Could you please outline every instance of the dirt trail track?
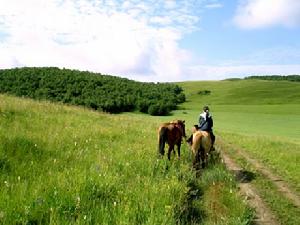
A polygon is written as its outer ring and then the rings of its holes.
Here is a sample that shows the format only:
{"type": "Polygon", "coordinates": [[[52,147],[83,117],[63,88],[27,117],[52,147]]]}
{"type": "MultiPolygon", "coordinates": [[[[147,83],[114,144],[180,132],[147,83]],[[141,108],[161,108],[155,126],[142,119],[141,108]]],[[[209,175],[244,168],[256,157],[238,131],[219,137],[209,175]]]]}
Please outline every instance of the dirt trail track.
{"type": "MultiPolygon", "coordinates": [[[[239,149],[231,144],[229,144],[230,148],[238,149],[237,150],[237,154],[241,156],[249,162],[257,171],[263,175],[268,179],[277,187],[278,191],[293,203],[295,207],[300,207],[300,197],[289,188],[289,185],[278,176],[274,174],[260,163],[256,160],[252,158],[246,153],[240,149],[239,149]]],[[[221,138],[221,140],[218,140],[221,145],[224,146],[224,142],[221,138]]]]}
{"type": "MultiPolygon", "coordinates": [[[[256,215],[254,222],[254,224],[259,225],[279,225],[275,217],[269,209],[265,204],[255,189],[250,183],[245,183],[241,182],[237,185],[239,185],[240,191],[243,196],[245,196],[245,198],[251,207],[255,209],[256,215]]],[[[224,162],[228,169],[231,171],[238,177],[241,172],[243,171],[241,167],[240,167],[233,161],[224,153],[222,151],[221,155],[224,162]]]]}
{"type": "Polygon", "coordinates": [[[247,200],[250,206],[254,208],[256,212],[256,217],[254,223],[258,225],[270,224],[275,225],[279,224],[277,219],[271,211],[266,205],[254,187],[250,182],[244,179],[244,170],[235,163],[226,153],[226,149],[231,148],[237,149],[237,154],[241,156],[245,159],[260,173],[272,182],[282,194],[282,195],[291,200],[291,201],[296,207],[300,207],[300,200],[299,196],[289,189],[288,185],[281,178],[274,174],[265,167],[245,153],[245,152],[230,144],[226,144],[222,139],[218,137],[218,141],[217,145],[221,148],[220,152],[223,160],[228,169],[232,171],[235,175],[239,183],[240,192],[247,200]]]}

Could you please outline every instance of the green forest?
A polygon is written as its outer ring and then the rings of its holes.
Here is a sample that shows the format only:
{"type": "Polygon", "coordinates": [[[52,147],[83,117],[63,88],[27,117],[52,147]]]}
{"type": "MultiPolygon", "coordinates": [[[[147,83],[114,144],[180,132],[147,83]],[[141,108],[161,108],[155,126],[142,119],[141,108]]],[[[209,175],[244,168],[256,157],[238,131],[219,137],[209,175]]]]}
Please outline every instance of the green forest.
{"type": "Polygon", "coordinates": [[[280,75],[263,75],[261,76],[251,76],[244,78],[247,79],[252,79],[269,80],[278,80],[278,81],[282,80],[289,81],[300,82],[300,75],[288,75],[284,76],[280,75]]]}
{"type": "Polygon", "coordinates": [[[168,115],[172,110],[176,109],[178,104],[185,101],[185,96],[181,87],[177,85],[169,83],[155,83],[139,82],[127,79],[109,75],[103,75],[99,73],[66,69],[61,69],[54,67],[24,67],[18,68],[0,70],[0,93],[8,93],[16,96],[47,100],[55,102],[60,102],[75,105],[79,105],[105,112],[116,113],[134,111],[138,111],[152,115],[168,115]]]}

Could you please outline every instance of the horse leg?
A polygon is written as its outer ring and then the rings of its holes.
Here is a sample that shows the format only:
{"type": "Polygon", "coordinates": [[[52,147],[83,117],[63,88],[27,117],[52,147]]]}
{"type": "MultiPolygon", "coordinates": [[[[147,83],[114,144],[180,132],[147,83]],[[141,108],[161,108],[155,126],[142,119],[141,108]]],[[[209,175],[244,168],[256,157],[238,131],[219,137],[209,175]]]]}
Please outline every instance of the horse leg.
{"type": "Polygon", "coordinates": [[[194,152],[193,166],[197,171],[199,169],[200,159],[200,151],[198,150],[194,152]]]}
{"type": "Polygon", "coordinates": [[[181,145],[180,142],[177,146],[178,154],[178,159],[180,159],[180,151],[181,145]]]}
{"type": "Polygon", "coordinates": [[[168,151],[168,160],[170,160],[171,156],[171,152],[174,151],[174,146],[172,145],[170,145],[168,151]]]}
{"type": "Polygon", "coordinates": [[[201,149],[200,153],[201,155],[202,164],[202,168],[205,168],[206,160],[206,154],[204,149],[201,149]]]}

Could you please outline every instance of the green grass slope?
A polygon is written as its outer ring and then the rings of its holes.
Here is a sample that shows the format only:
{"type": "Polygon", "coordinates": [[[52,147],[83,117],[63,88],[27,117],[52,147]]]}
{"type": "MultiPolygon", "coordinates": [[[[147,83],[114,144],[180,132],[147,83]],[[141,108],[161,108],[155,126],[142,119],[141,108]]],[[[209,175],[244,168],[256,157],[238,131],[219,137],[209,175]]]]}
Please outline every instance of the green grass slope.
{"type": "MultiPolygon", "coordinates": [[[[216,134],[227,141],[241,147],[281,176],[297,191],[299,190],[299,166],[300,126],[300,111],[299,84],[283,81],[237,80],[239,81],[187,82],[180,83],[187,97],[187,102],[171,115],[166,117],[152,117],[144,114],[126,113],[118,115],[105,114],[80,108],[23,99],[0,95],[0,224],[235,224],[248,224],[252,217],[252,212],[237,194],[238,190],[233,178],[220,163],[212,164],[197,179],[191,168],[191,155],[185,143],[182,149],[182,157],[180,162],[173,157],[171,161],[157,159],[157,127],[161,122],[176,119],[186,119],[187,134],[191,133],[190,128],[197,123],[198,116],[204,104],[210,105],[214,118],[216,134]],[[206,90],[211,92],[207,95],[199,94],[206,90]]],[[[298,220],[297,210],[287,203],[287,207],[274,207],[282,224],[291,224],[298,220]]],[[[267,200],[271,206],[280,206],[279,201],[271,196],[267,200]]],[[[275,190],[271,192],[281,196],[275,190]]]]}
{"type": "Polygon", "coordinates": [[[207,104],[211,106],[215,121],[215,129],[224,131],[252,135],[270,135],[274,137],[281,137],[300,142],[300,129],[296,129],[300,126],[300,84],[296,82],[282,81],[246,80],[238,80],[236,81],[215,81],[193,82],[187,82],[179,83],[183,88],[187,97],[187,102],[182,105],[182,111],[177,112],[179,116],[183,111],[191,122],[196,124],[198,116],[202,109],[203,105],[207,104]],[[198,94],[198,91],[209,90],[211,94],[205,95],[198,94]]]}
{"type": "Polygon", "coordinates": [[[177,160],[173,156],[171,162],[157,158],[157,135],[156,131],[159,123],[169,119],[160,117],[152,117],[140,114],[125,114],[117,115],[105,114],[80,108],[0,95],[0,224],[7,224],[192,224],[248,224],[252,217],[252,211],[246,207],[237,193],[238,191],[233,178],[222,165],[213,166],[205,171],[199,180],[191,169],[191,156],[187,146],[183,145],[181,161],[177,160]]]}
{"type": "Polygon", "coordinates": [[[235,81],[210,81],[190,82],[186,82],[178,83],[182,87],[183,87],[187,96],[188,100],[194,104],[198,102],[200,103],[205,102],[208,104],[219,105],[246,105],[279,104],[300,104],[300,84],[296,82],[282,81],[275,81],[253,80],[237,80],[235,81]],[[208,90],[212,92],[208,95],[200,95],[196,93],[204,90],[208,90]]]}
{"type": "Polygon", "coordinates": [[[204,104],[210,104],[215,123],[214,126],[215,132],[232,142],[247,147],[252,150],[253,154],[274,168],[284,177],[289,179],[300,190],[299,183],[300,171],[297,167],[300,162],[300,83],[296,82],[282,81],[241,80],[235,81],[197,82],[190,82],[180,83],[184,90],[187,96],[187,102],[182,105],[183,110],[176,112],[179,115],[185,116],[190,124],[197,123],[198,115],[201,109],[204,104]],[[208,95],[202,95],[196,94],[201,90],[208,90],[212,92],[208,95]]]}
{"type": "MultiPolygon", "coordinates": [[[[246,80],[235,80],[233,81],[219,81],[185,82],[179,83],[183,88],[187,97],[187,102],[182,105],[181,110],[176,112],[176,116],[181,117],[185,117],[189,125],[196,124],[203,105],[208,104],[211,108],[212,114],[214,118],[214,128],[217,138],[221,137],[228,143],[234,144],[236,147],[245,151],[253,158],[259,161],[274,173],[279,175],[290,187],[294,192],[300,194],[300,128],[300,83],[296,82],[282,81],[246,80]]],[[[257,173],[257,178],[254,182],[261,193],[265,196],[265,200],[276,214],[282,224],[297,224],[299,220],[299,209],[295,208],[273,185],[267,182],[265,178],[257,173]]],[[[227,149],[233,158],[237,156],[234,150],[227,149]]],[[[242,166],[251,168],[247,162],[244,162],[242,166]]]]}

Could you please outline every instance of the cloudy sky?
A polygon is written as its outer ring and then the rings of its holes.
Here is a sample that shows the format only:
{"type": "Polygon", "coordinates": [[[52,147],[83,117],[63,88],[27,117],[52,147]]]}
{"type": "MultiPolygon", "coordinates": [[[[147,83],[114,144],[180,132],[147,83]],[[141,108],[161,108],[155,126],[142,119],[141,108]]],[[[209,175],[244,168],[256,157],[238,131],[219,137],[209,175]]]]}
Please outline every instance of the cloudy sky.
{"type": "Polygon", "coordinates": [[[300,0],[144,0],[23,0],[0,0],[0,68],[10,68],[28,66],[53,66],[97,72],[119,76],[141,81],[175,81],[198,80],[218,80],[231,77],[241,77],[260,74],[300,74],[300,0]]]}

